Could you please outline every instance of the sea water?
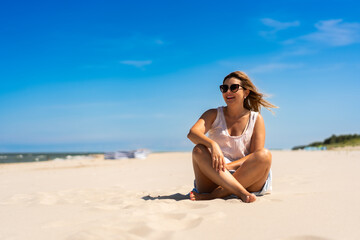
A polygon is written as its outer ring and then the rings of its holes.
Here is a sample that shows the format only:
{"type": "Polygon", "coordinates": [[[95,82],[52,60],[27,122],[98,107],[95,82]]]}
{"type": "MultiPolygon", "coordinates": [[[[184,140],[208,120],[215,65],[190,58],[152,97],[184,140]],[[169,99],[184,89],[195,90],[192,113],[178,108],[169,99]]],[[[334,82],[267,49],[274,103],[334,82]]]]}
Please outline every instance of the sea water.
{"type": "Polygon", "coordinates": [[[95,152],[85,152],[87,153],[81,152],[73,152],[53,153],[49,152],[51,153],[0,153],[0,163],[7,163],[28,162],[46,161],[53,160],[64,160],[71,159],[71,158],[83,156],[84,157],[90,157],[91,155],[98,154],[103,154],[105,153],[95,152]]]}

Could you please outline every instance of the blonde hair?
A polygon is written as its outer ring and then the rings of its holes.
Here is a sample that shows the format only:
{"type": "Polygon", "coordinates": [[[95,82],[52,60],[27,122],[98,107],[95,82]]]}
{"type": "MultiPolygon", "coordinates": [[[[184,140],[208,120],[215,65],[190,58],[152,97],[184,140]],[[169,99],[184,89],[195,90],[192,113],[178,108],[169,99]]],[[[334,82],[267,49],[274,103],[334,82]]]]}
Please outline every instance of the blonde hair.
{"type": "Polygon", "coordinates": [[[224,83],[226,79],[233,78],[239,79],[241,81],[241,85],[245,90],[249,90],[250,92],[248,96],[244,100],[244,108],[245,108],[252,111],[259,112],[260,112],[261,108],[261,107],[265,107],[267,109],[272,112],[271,108],[279,108],[266,100],[264,98],[264,94],[260,93],[250,79],[244,72],[240,71],[236,71],[229,74],[224,78],[223,83],[224,83]]]}

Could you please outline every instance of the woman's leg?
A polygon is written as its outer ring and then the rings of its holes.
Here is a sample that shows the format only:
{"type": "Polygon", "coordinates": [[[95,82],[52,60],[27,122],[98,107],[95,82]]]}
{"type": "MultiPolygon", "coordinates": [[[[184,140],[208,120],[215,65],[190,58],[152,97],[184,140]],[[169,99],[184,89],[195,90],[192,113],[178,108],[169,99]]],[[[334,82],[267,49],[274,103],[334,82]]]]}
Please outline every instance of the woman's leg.
{"type": "Polygon", "coordinates": [[[203,145],[199,144],[194,147],[193,152],[193,161],[195,176],[196,186],[199,191],[203,193],[213,191],[217,186],[221,186],[229,192],[237,196],[245,202],[252,202],[256,200],[255,195],[249,193],[227,170],[224,172],[222,171],[218,172],[212,167],[212,163],[211,154],[207,148],[203,145]]]}
{"type": "MultiPolygon", "coordinates": [[[[256,152],[248,155],[245,157],[246,159],[242,165],[233,175],[236,180],[240,182],[243,187],[250,192],[256,192],[261,190],[267,179],[270,170],[272,158],[270,151],[266,149],[261,150],[256,152]]],[[[217,188],[213,190],[210,194],[194,194],[194,198],[197,200],[201,200],[218,198],[222,198],[228,196],[233,193],[219,185],[217,188]]]]}

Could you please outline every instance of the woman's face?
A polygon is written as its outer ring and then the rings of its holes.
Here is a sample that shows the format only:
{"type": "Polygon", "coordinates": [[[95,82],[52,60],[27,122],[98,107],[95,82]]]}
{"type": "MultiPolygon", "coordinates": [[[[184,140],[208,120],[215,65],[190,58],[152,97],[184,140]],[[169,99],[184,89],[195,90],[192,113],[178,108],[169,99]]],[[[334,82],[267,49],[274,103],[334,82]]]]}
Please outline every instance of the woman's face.
{"type": "Polygon", "coordinates": [[[228,87],[228,88],[227,92],[223,93],[222,93],[224,100],[225,101],[227,105],[236,103],[239,104],[239,103],[243,104],[244,98],[249,94],[249,90],[244,90],[241,86],[241,82],[239,79],[235,78],[229,78],[224,81],[224,85],[227,85],[228,87]],[[233,92],[230,90],[230,86],[234,84],[239,84],[240,86],[237,92],[233,92]]]}

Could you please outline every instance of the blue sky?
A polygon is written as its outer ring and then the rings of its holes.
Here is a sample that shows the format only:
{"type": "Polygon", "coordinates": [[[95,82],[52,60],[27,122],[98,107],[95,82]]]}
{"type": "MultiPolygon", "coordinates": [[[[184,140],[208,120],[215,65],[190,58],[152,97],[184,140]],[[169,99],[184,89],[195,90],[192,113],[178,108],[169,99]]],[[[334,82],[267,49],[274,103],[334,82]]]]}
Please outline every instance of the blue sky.
{"type": "Polygon", "coordinates": [[[147,148],[157,151],[182,151],[191,150],[192,144],[186,137],[189,129],[204,111],[224,104],[218,88],[224,76],[235,70],[245,71],[261,91],[269,95],[268,100],[279,107],[273,115],[265,109],[262,111],[267,129],[266,148],[290,148],[294,146],[322,140],[333,134],[360,133],[360,112],[358,107],[360,86],[360,20],[358,12],[360,2],[346,1],[242,1],[93,1],[13,1],[3,4],[0,10],[0,151],[6,152],[25,151],[105,151],[147,148]]]}

